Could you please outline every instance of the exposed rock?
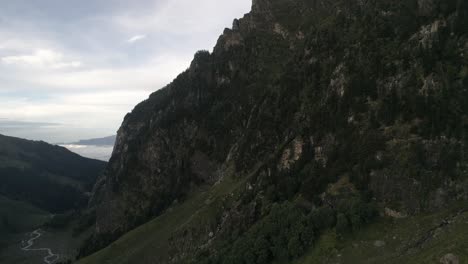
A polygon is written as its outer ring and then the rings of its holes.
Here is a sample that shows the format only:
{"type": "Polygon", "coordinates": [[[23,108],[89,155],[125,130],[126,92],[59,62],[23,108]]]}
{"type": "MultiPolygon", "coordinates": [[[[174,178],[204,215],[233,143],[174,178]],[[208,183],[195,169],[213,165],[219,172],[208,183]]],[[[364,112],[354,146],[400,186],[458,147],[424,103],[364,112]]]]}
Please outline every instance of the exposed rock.
{"type": "Polygon", "coordinates": [[[345,176],[340,178],[337,182],[330,185],[329,186],[327,190],[327,194],[329,194],[333,196],[337,196],[339,195],[356,193],[357,192],[356,188],[350,181],[349,176],[345,176]]]}
{"type": "Polygon", "coordinates": [[[459,258],[455,255],[451,253],[450,253],[448,254],[447,254],[440,259],[440,263],[445,264],[460,264],[459,258]]]}
{"type": "Polygon", "coordinates": [[[298,31],[296,34],[296,38],[299,40],[303,40],[305,37],[304,33],[302,31],[298,31]]]}
{"type": "Polygon", "coordinates": [[[234,31],[238,31],[240,28],[240,21],[238,19],[234,19],[232,29],[234,31]]]}
{"type": "Polygon", "coordinates": [[[419,44],[425,49],[432,49],[435,44],[438,44],[440,35],[440,32],[447,26],[447,22],[444,20],[436,20],[431,24],[422,26],[419,32],[414,35],[413,35],[412,39],[418,40],[419,44]]]}
{"type": "Polygon", "coordinates": [[[319,162],[323,165],[321,166],[325,166],[327,162],[327,157],[322,146],[318,146],[314,148],[314,153],[315,151],[314,157],[315,161],[319,162]]]}
{"type": "Polygon", "coordinates": [[[406,218],[407,216],[406,214],[396,211],[386,207],[385,210],[385,214],[386,216],[398,219],[406,218]]]}
{"type": "Polygon", "coordinates": [[[427,96],[432,92],[436,91],[440,87],[438,82],[433,74],[431,74],[424,79],[422,89],[421,87],[420,93],[425,96],[427,96]]]}
{"type": "Polygon", "coordinates": [[[275,23],[273,31],[277,34],[281,35],[285,40],[289,35],[289,32],[280,25],[282,24],[276,23],[275,23]]]}
{"type": "Polygon", "coordinates": [[[345,87],[347,86],[346,69],[345,65],[341,62],[334,70],[332,78],[330,82],[330,91],[334,91],[341,97],[343,97],[345,92],[345,87]]]}
{"type": "Polygon", "coordinates": [[[328,161],[328,157],[329,155],[333,150],[336,145],[336,141],[334,136],[332,135],[327,135],[322,139],[320,143],[316,144],[314,148],[314,160],[318,162],[323,166],[326,166],[328,161]]]}
{"type": "Polygon", "coordinates": [[[237,33],[234,33],[229,36],[231,37],[226,38],[224,46],[225,50],[227,50],[232,47],[235,46],[240,45],[242,43],[242,39],[241,35],[237,33]]]}
{"type": "Polygon", "coordinates": [[[298,137],[293,140],[289,147],[286,148],[283,152],[282,156],[280,160],[279,168],[283,170],[291,168],[292,164],[293,164],[300,159],[301,155],[302,155],[304,142],[303,142],[302,138],[298,137]]]}
{"type": "Polygon", "coordinates": [[[376,240],[378,241],[375,241],[373,245],[376,247],[384,247],[386,245],[385,241],[380,240],[376,240]]]}

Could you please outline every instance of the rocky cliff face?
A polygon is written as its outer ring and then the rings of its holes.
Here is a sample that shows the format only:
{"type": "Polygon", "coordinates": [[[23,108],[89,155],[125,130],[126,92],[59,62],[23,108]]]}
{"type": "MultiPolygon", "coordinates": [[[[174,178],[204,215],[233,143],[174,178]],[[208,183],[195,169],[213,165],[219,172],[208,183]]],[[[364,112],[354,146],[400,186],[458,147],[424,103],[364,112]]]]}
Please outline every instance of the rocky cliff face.
{"type": "MultiPolygon", "coordinates": [[[[358,192],[372,198],[395,215],[414,214],[423,211],[437,210],[450,202],[468,199],[467,153],[468,111],[468,3],[463,0],[407,0],[403,1],[327,0],[254,0],[251,12],[233,23],[232,29],[226,29],[212,52],[202,51],[197,53],[189,69],[181,74],[168,86],[154,93],[127,115],[119,131],[113,155],[105,173],[96,184],[91,205],[97,212],[95,243],[102,245],[162,212],[176,201],[182,201],[195,186],[211,186],[220,182],[228,175],[240,179],[254,171],[256,176],[248,179],[247,194],[241,196],[244,205],[220,213],[218,232],[230,233],[227,228],[242,222],[245,230],[262,218],[257,200],[271,192],[275,194],[273,200],[277,202],[300,196],[315,208],[323,204],[334,204],[336,188],[352,193],[358,192]]],[[[197,238],[193,238],[185,248],[181,238],[177,247],[182,255],[197,248],[197,238]]]]}

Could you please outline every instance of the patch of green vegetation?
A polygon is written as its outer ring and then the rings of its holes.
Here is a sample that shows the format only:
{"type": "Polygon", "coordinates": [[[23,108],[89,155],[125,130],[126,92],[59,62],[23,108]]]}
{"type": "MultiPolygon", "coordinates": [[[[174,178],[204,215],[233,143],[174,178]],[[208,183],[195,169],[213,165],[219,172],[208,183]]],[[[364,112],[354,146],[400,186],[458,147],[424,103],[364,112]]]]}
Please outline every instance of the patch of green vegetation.
{"type": "Polygon", "coordinates": [[[26,162],[19,160],[7,157],[4,157],[0,156],[0,168],[11,168],[26,169],[30,168],[30,165],[26,162]]]}
{"type": "Polygon", "coordinates": [[[29,231],[44,224],[50,217],[50,213],[46,212],[25,202],[11,200],[5,197],[0,196],[0,234],[13,233],[29,231]]]}
{"type": "Polygon", "coordinates": [[[304,257],[299,260],[294,264],[325,263],[407,263],[440,263],[440,258],[447,254],[451,253],[457,256],[462,264],[468,261],[468,251],[466,247],[468,240],[466,233],[468,229],[468,212],[459,213],[467,205],[461,205],[440,213],[423,215],[399,219],[382,218],[359,231],[342,237],[336,233],[335,229],[330,230],[323,234],[317,242],[304,257]]]}
{"type": "Polygon", "coordinates": [[[337,235],[335,230],[327,230],[320,238],[312,248],[306,256],[295,262],[296,264],[317,263],[321,263],[328,260],[329,256],[333,256],[337,254],[337,235]]]}

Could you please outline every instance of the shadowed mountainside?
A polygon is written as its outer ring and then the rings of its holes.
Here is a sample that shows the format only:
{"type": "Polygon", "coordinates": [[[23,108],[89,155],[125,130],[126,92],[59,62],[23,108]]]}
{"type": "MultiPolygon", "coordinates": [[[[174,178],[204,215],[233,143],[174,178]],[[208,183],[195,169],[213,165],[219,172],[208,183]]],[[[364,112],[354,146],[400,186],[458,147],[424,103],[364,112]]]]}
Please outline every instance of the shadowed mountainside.
{"type": "Polygon", "coordinates": [[[152,222],[123,237],[107,248],[86,259],[84,263],[101,263],[105,260],[115,263],[130,263],[136,252],[141,252],[141,263],[286,263],[300,258],[330,229],[339,237],[345,237],[375,222],[381,216],[398,219],[443,211],[450,205],[468,201],[467,145],[468,123],[468,2],[461,0],[406,0],[402,1],[378,0],[367,1],[357,0],[254,0],[251,12],[233,23],[232,29],[226,29],[212,52],[202,51],[197,53],[190,67],[166,87],[154,93],[126,116],[117,136],[114,152],[105,172],[94,187],[91,208],[97,211],[95,233],[83,247],[82,254],[87,255],[108,245],[123,234],[155,217],[152,222]],[[156,239],[143,235],[148,227],[156,239]],[[118,246],[134,240],[128,248],[118,246]]]}
{"type": "Polygon", "coordinates": [[[66,148],[51,145],[44,142],[32,141],[0,135],[0,173],[1,177],[0,186],[0,194],[5,196],[11,199],[25,201],[50,212],[61,212],[86,205],[88,197],[86,193],[90,192],[94,184],[96,179],[102,172],[106,164],[105,162],[84,158],[67,150],[66,148]]]}

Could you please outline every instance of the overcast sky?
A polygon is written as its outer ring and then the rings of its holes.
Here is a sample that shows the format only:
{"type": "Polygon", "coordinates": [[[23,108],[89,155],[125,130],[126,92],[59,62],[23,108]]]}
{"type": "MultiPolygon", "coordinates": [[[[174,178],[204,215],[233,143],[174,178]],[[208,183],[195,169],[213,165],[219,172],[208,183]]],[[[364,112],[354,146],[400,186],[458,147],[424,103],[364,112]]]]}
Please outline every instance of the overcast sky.
{"type": "Polygon", "coordinates": [[[147,98],[150,93],[164,86],[189,66],[194,53],[201,49],[211,50],[225,27],[231,27],[233,19],[241,17],[250,10],[252,0],[79,0],[13,0],[0,2],[0,133],[31,139],[39,139],[51,142],[63,142],[115,134],[125,114],[133,109],[137,103],[147,98]]]}

